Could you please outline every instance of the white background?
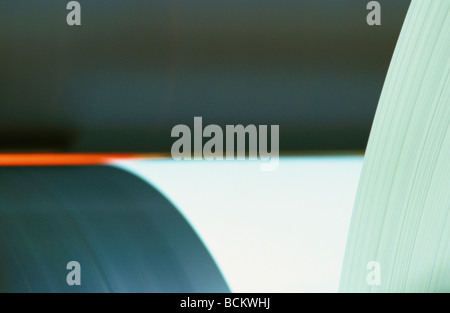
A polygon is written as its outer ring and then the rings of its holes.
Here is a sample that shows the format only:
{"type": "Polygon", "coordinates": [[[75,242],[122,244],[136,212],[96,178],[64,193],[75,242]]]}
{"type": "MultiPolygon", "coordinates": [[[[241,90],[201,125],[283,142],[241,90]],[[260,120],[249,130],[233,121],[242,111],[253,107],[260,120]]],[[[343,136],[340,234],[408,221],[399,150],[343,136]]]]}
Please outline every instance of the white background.
{"type": "Polygon", "coordinates": [[[233,292],[337,292],[347,236],[363,158],[359,156],[341,156],[337,157],[297,157],[281,158],[279,168],[272,172],[261,172],[258,161],[190,161],[156,160],[126,161],[116,165],[134,173],[148,181],[164,194],[180,211],[194,228],[214,258],[233,292]]]}

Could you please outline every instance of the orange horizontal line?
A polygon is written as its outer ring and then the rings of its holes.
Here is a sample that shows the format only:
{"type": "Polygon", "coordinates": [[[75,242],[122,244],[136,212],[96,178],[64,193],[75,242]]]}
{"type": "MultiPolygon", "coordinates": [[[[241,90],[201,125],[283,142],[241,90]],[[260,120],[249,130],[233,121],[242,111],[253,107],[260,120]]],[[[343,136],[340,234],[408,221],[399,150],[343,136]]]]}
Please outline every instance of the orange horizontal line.
{"type": "Polygon", "coordinates": [[[101,165],[114,163],[121,160],[140,159],[152,159],[165,158],[166,156],[162,154],[128,154],[124,153],[110,154],[92,154],[88,153],[66,154],[61,154],[50,153],[46,154],[0,154],[0,166],[64,166],[87,165],[101,165]]]}

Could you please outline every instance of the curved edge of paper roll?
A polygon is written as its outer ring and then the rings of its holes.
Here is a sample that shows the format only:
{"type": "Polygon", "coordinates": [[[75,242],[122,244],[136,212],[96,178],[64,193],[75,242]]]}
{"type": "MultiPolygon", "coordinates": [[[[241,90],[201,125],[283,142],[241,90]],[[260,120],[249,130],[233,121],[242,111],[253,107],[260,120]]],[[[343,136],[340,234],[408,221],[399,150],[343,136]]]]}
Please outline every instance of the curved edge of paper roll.
{"type": "MultiPolygon", "coordinates": [[[[129,165],[130,160],[121,159],[123,160],[113,162],[113,163],[106,165],[128,173],[143,181],[147,184],[151,186],[169,202],[177,211],[177,212],[189,226],[192,231],[196,236],[208,254],[221,276],[227,289],[227,292],[231,292],[229,284],[225,275],[219,265],[215,256],[212,252],[210,248],[206,243],[204,239],[198,231],[195,226],[186,214],[178,206],[166,193],[166,192],[139,171],[129,165]]],[[[144,159],[134,159],[133,161],[141,161],[144,159]]]]}
{"type": "Polygon", "coordinates": [[[413,0],[411,4],[396,47],[379,102],[366,153],[351,222],[340,283],[340,292],[450,292],[450,286],[450,99],[450,2],[446,0],[423,1],[413,0]]]}
{"type": "Polygon", "coordinates": [[[155,188],[132,173],[115,167],[101,165],[97,166],[48,166],[0,167],[0,180],[5,188],[0,189],[1,202],[0,211],[0,249],[3,255],[0,259],[0,292],[201,292],[229,292],[229,288],[220,270],[208,250],[192,227],[167,198],[155,188]],[[83,269],[82,282],[75,287],[66,282],[66,263],[71,260],[79,262],[83,269]]]}

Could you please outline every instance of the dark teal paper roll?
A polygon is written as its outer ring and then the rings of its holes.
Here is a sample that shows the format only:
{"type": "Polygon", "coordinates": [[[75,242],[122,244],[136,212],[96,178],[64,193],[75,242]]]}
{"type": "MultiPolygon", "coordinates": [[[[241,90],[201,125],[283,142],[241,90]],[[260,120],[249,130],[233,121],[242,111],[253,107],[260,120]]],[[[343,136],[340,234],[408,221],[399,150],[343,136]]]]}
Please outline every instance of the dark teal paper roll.
{"type": "Polygon", "coordinates": [[[172,204],[150,185],[129,173],[115,168],[103,166],[77,166],[73,167],[22,167],[0,168],[0,292],[229,292],[228,287],[214,261],[195,232],[172,204]],[[69,261],[78,261],[81,267],[81,286],[69,286],[65,280],[70,271],[66,267],[69,261]]]}

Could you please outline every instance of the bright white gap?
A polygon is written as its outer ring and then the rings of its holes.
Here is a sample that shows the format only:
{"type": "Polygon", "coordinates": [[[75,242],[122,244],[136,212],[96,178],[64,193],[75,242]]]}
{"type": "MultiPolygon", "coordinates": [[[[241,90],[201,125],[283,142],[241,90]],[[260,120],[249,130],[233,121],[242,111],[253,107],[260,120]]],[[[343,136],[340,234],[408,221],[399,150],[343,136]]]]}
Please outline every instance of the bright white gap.
{"type": "Polygon", "coordinates": [[[281,158],[278,170],[271,172],[260,172],[258,161],[194,161],[150,160],[121,162],[117,166],[136,174],[153,185],[170,199],[194,228],[213,256],[233,292],[337,292],[351,215],[362,165],[363,156],[340,156],[336,157],[293,157],[281,158]]]}

